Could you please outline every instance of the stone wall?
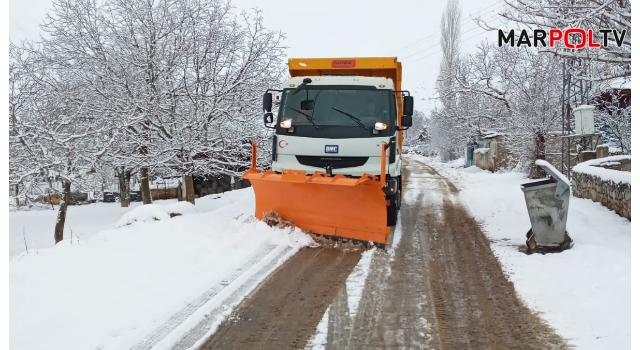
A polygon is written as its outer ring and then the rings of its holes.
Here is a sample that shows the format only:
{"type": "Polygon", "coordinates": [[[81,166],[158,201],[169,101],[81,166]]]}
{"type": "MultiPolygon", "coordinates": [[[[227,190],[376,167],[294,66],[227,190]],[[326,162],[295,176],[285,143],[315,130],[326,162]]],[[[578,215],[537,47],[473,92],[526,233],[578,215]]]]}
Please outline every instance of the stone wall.
{"type": "Polygon", "coordinates": [[[614,173],[625,172],[630,172],[630,159],[616,159],[616,161],[607,161],[607,159],[613,157],[608,157],[589,162],[588,167],[596,167],[601,169],[598,171],[599,175],[589,171],[584,171],[584,167],[574,168],[571,174],[572,189],[574,197],[587,198],[600,203],[606,207],[614,211],[621,216],[631,220],[631,186],[630,181],[623,181],[615,180],[618,176],[614,173]],[[601,176],[608,174],[613,176],[601,176]]]}

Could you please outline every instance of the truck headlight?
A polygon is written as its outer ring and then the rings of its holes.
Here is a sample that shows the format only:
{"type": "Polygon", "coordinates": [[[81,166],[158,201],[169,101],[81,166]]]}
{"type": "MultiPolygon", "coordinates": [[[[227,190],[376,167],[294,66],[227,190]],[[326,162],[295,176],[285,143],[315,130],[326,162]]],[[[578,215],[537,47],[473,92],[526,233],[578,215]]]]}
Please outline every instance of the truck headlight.
{"type": "Polygon", "coordinates": [[[374,126],[375,130],[386,130],[387,128],[387,124],[380,122],[376,122],[374,126]]]}
{"type": "Polygon", "coordinates": [[[280,127],[283,128],[287,129],[291,128],[292,124],[292,119],[287,119],[280,122],[280,127]]]}

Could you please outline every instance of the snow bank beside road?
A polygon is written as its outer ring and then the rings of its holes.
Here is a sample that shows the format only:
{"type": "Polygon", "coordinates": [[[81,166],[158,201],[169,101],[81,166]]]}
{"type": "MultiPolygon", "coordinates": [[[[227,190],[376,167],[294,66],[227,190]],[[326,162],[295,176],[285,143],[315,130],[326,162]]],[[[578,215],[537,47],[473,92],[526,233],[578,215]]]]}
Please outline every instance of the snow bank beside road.
{"type": "Polygon", "coordinates": [[[492,248],[519,294],[529,307],[542,313],[542,317],[564,337],[579,350],[628,349],[632,346],[630,341],[631,321],[630,307],[631,275],[630,222],[601,205],[590,200],[573,197],[570,199],[567,229],[574,242],[574,248],[560,253],[543,255],[539,254],[527,255],[519,251],[524,244],[530,224],[523,193],[519,185],[532,181],[517,173],[491,173],[480,170],[476,167],[464,168],[441,163],[432,158],[412,156],[412,158],[426,162],[451,179],[460,190],[459,195],[472,214],[483,226],[485,232],[492,241],[492,248]]]}
{"type": "MultiPolygon", "coordinates": [[[[159,221],[146,222],[100,232],[77,244],[64,241],[49,249],[40,249],[38,254],[23,254],[10,261],[10,348],[15,349],[66,349],[130,348],[193,302],[217,285],[236,288],[229,281],[236,271],[257,269],[244,265],[266,246],[290,247],[292,253],[304,246],[313,244],[313,240],[299,230],[290,231],[272,228],[253,218],[252,190],[248,188],[225,199],[199,199],[203,208],[218,208],[214,210],[196,212],[159,221]]],[[[211,303],[224,302],[216,299],[208,303],[208,307],[215,307],[211,303]]],[[[259,265],[270,261],[262,259],[254,263],[259,265]]],[[[274,267],[285,261],[281,260],[272,263],[274,267]]]]}
{"type": "MultiPolygon", "coordinates": [[[[9,255],[16,255],[25,251],[25,238],[29,252],[54,246],[53,232],[58,212],[58,206],[53,207],[49,206],[38,206],[39,210],[22,210],[9,212],[9,255]]],[[[117,221],[133,209],[142,206],[142,202],[134,202],[128,207],[120,207],[120,203],[99,203],[77,206],[69,206],[65,226],[64,240],[69,240],[73,232],[74,243],[79,239],[80,243],[91,236],[104,230],[115,228],[117,221]]],[[[253,191],[249,188],[197,198],[194,210],[201,212],[213,210],[236,203],[244,203],[243,205],[227,208],[232,211],[238,208],[253,206],[253,191]]],[[[175,209],[174,205],[179,206],[191,205],[184,202],[179,202],[175,199],[153,201],[153,203],[163,205],[169,210],[173,211],[182,209],[186,215],[185,207],[175,209]]]]}

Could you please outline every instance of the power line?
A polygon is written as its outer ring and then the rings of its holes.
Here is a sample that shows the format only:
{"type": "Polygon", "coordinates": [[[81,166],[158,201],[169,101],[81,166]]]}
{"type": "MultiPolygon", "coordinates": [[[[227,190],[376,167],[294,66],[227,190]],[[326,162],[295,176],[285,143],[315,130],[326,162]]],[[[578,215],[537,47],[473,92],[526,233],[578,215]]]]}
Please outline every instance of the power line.
{"type": "MultiPolygon", "coordinates": [[[[407,66],[414,63],[419,61],[423,59],[442,52],[442,50],[437,50],[439,51],[433,52],[431,53],[422,57],[416,59],[405,64],[405,66],[407,66]]],[[[460,42],[462,43],[469,40],[482,34],[486,34],[488,32],[484,31],[465,39],[460,42]]]]}
{"type": "MultiPolygon", "coordinates": [[[[433,48],[437,47],[441,44],[439,43],[436,44],[431,46],[415,52],[408,56],[402,58],[407,59],[411,57],[415,56],[421,53],[428,51],[433,48]]],[[[482,29],[481,27],[477,26],[474,27],[460,34],[461,35],[468,33],[477,29],[482,29]]],[[[499,17],[495,15],[493,16],[486,21],[490,22],[499,17]]],[[[485,32],[484,29],[483,32],[485,32]]]]}
{"type": "MultiPolygon", "coordinates": [[[[412,47],[421,42],[437,35],[441,34],[440,30],[431,34],[413,43],[398,50],[396,51],[399,52],[405,51],[408,48],[412,47]]],[[[502,0],[499,1],[491,5],[487,8],[485,10],[481,11],[476,15],[478,15],[482,16],[483,15],[487,12],[494,10],[495,5],[498,5],[502,3],[502,0]]],[[[467,18],[461,23],[461,27],[470,22],[474,19],[470,17],[468,18],[467,18]]]]}
{"type": "MultiPolygon", "coordinates": [[[[397,52],[401,52],[422,42],[437,35],[441,34],[441,32],[437,31],[419,40],[399,49],[395,51],[397,52]]],[[[499,0],[483,10],[476,14],[481,16],[485,14],[490,11],[495,10],[496,6],[497,5],[501,4],[504,0],[499,0]]],[[[462,21],[461,26],[461,27],[466,24],[474,20],[470,17],[462,21]]]]}

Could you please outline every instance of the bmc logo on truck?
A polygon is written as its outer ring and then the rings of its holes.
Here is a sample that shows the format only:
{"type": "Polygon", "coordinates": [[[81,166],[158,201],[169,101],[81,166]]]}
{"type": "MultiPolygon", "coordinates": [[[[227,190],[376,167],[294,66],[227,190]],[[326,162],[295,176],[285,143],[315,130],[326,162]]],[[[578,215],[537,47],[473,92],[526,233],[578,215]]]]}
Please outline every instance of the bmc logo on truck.
{"type": "Polygon", "coordinates": [[[325,145],[325,153],[338,153],[339,148],[338,145],[325,145]]]}
{"type": "Polygon", "coordinates": [[[355,68],[355,60],[332,60],[332,68],[355,68]]]}

